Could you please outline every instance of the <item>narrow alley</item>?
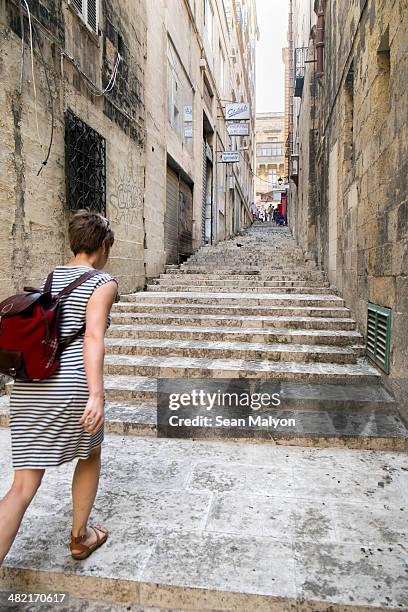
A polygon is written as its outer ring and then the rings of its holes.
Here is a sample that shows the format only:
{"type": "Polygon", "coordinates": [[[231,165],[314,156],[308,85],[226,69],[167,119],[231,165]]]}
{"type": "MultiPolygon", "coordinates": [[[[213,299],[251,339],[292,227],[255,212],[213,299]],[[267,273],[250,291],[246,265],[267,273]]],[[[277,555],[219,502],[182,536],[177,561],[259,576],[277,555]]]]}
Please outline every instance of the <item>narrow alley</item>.
{"type": "MultiPolygon", "coordinates": [[[[108,401],[102,484],[95,511],[115,535],[98,554],[78,566],[73,564],[64,547],[64,522],[71,509],[66,487],[68,467],[62,466],[46,480],[10,554],[2,580],[3,589],[16,582],[75,594],[77,580],[88,593],[97,593],[101,604],[115,596],[130,604],[137,589],[140,604],[178,609],[194,600],[194,609],[328,609],[325,605],[390,607],[404,610],[408,603],[406,576],[407,547],[408,457],[392,451],[408,450],[408,434],[391,397],[381,383],[378,371],[362,356],[362,339],[343,300],[331,292],[324,274],[297,247],[288,229],[269,224],[256,224],[243,234],[213,247],[203,247],[184,264],[169,267],[146,291],[123,295],[113,309],[113,322],[106,342],[105,379],[108,401]],[[296,428],[262,429],[247,439],[228,436],[222,440],[182,440],[155,438],[157,378],[238,378],[278,379],[285,413],[295,417],[296,428]],[[51,512],[56,520],[44,524],[39,542],[31,537],[39,518],[51,512]]],[[[7,396],[3,396],[1,425],[7,426],[7,396]]],[[[2,448],[8,448],[7,429],[0,430],[2,448]]],[[[73,598],[68,610],[80,609],[73,598]]],[[[0,467],[7,472],[3,452],[0,467]]],[[[0,488],[6,490],[7,477],[0,488]]]]}

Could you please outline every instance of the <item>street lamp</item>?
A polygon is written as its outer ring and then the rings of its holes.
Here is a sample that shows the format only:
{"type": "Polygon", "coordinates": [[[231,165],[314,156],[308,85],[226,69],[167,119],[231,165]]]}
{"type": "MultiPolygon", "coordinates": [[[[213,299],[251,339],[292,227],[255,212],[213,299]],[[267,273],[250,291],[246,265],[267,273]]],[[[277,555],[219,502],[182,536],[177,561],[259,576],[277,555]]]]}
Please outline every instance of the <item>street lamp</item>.
{"type": "Polygon", "coordinates": [[[278,182],[277,180],[279,186],[282,186],[283,182],[283,178],[280,176],[278,180],[278,182]]]}

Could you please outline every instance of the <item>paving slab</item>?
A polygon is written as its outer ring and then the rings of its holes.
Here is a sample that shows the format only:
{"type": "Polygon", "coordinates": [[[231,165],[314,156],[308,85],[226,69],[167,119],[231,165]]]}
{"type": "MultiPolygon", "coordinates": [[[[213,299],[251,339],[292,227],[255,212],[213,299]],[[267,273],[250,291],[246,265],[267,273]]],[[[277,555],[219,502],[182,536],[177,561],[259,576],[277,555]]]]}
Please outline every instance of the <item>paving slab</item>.
{"type": "MultiPolygon", "coordinates": [[[[48,590],[64,590],[74,596],[92,600],[91,593],[98,593],[100,603],[113,601],[111,609],[120,611],[125,604],[142,608],[213,610],[290,610],[315,612],[319,610],[402,610],[408,608],[408,561],[407,522],[408,454],[332,449],[310,449],[215,442],[105,436],[101,485],[93,515],[110,529],[110,540],[87,560],[75,563],[68,554],[71,463],[48,470],[36,499],[27,512],[22,528],[0,574],[0,589],[48,586],[48,590]],[[341,481],[333,486],[333,478],[341,481]]],[[[11,480],[9,431],[0,428],[0,494],[4,493],[11,480]]]]}

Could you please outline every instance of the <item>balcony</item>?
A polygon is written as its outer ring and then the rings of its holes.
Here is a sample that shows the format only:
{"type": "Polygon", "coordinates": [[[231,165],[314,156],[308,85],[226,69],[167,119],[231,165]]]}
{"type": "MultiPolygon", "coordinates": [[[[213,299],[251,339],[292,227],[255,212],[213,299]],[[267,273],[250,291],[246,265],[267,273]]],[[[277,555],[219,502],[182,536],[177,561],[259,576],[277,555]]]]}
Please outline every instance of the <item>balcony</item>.
{"type": "Polygon", "coordinates": [[[295,49],[294,66],[295,79],[294,80],[294,97],[301,97],[303,89],[305,74],[305,69],[307,60],[308,52],[308,47],[303,47],[295,49]]]}

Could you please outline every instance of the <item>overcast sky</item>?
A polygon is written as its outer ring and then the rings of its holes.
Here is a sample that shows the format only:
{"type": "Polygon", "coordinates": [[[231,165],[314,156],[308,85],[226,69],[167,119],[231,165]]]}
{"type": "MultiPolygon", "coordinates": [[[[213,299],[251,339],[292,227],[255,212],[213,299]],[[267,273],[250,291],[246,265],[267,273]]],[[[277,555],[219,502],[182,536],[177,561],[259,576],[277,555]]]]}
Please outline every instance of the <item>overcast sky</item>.
{"type": "Polygon", "coordinates": [[[257,44],[256,55],[256,95],[257,103],[256,112],[275,112],[284,111],[284,65],[282,59],[282,48],[287,46],[288,0],[256,0],[258,25],[260,33],[260,39],[257,44]]]}

